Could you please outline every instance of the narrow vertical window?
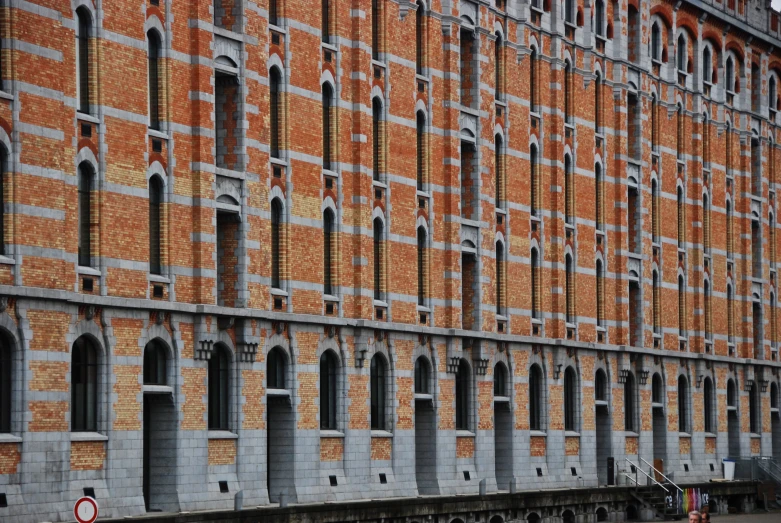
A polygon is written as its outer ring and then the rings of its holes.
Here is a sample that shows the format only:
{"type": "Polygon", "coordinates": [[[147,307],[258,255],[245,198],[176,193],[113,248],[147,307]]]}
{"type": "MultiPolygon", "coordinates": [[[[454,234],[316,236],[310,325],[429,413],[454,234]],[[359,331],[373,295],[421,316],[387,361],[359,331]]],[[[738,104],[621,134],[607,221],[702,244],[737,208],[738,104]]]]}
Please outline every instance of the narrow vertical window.
{"type": "Polygon", "coordinates": [[[682,34],[678,36],[677,45],[677,68],[679,72],[685,73],[687,70],[687,63],[688,59],[687,54],[686,40],[682,34]]]}
{"type": "Polygon", "coordinates": [[[371,418],[371,430],[386,430],[386,364],[384,359],[380,354],[375,354],[371,360],[370,378],[371,408],[370,416],[371,418]]]}
{"type": "Polygon", "coordinates": [[[676,119],[676,147],[677,157],[680,162],[684,159],[684,128],[685,124],[684,122],[683,107],[679,105],[677,110],[676,119]]]}
{"type": "Polygon", "coordinates": [[[379,218],[375,218],[373,222],[373,254],[374,276],[374,300],[381,300],[383,295],[382,290],[383,263],[382,261],[383,223],[379,218]]]}
{"type": "Polygon", "coordinates": [[[575,221],[575,194],[573,164],[572,159],[569,155],[565,155],[565,223],[574,227],[575,221]]]}
{"type": "Polygon", "coordinates": [[[596,300],[597,322],[597,327],[604,327],[604,272],[602,260],[597,260],[596,265],[596,300]]]}
{"type": "Polygon", "coordinates": [[[530,368],[529,375],[529,425],[530,430],[542,430],[542,411],[543,403],[542,372],[539,366],[535,364],[530,368]]]}
{"type": "Polygon", "coordinates": [[[333,259],[334,229],[334,214],[331,209],[327,209],[324,213],[324,225],[323,229],[324,233],[323,243],[324,247],[323,252],[324,282],[324,294],[329,295],[334,295],[333,280],[333,259]]]}
{"type": "Polygon", "coordinates": [[[93,172],[91,167],[84,162],[79,168],[78,191],[78,262],[80,266],[87,267],[91,267],[91,197],[93,172]]]}
{"type": "Polygon", "coordinates": [[[703,208],[703,231],[704,249],[706,254],[710,256],[711,250],[711,242],[710,219],[710,207],[708,195],[704,195],[702,204],[703,208]]]}
{"type": "Polygon", "coordinates": [[[537,49],[532,47],[529,68],[529,83],[530,95],[529,99],[531,103],[531,112],[538,112],[538,96],[536,83],[537,79],[538,57],[537,49]]]}
{"type": "Polygon", "coordinates": [[[537,249],[532,249],[531,258],[531,272],[532,318],[537,319],[541,318],[540,309],[541,279],[539,256],[537,249]]]}
{"type": "Polygon", "coordinates": [[[91,66],[91,54],[90,49],[91,27],[91,17],[88,11],[85,7],[81,7],[76,11],[77,21],[76,44],[77,51],[78,91],[78,111],[85,114],[90,114],[91,66]]]}
{"type": "Polygon", "coordinates": [[[377,61],[380,59],[382,36],[381,32],[382,30],[382,5],[384,0],[372,0],[371,9],[372,7],[372,59],[377,61]]]}
{"type": "Polygon", "coordinates": [[[429,382],[430,366],[427,359],[423,356],[419,356],[415,361],[414,374],[414,389],[416,394],[429,394],[430,392],[429,382]]]}
{"type": "Polygon", "coordinates": [[[627,11],[628,17],[629,54],[628,55],[630,61],[635,64],[639,63],[640,59],[641,31],[641,25],[640,14],[637,8],[630,4],[627,11]]]}
{"type": "Polygon", "coordinates": [[[776,229],[777,229],[775,221],[774,214],[771,212],[768,217],[768,221],[770,250],[770,257],[769,255],[771,267],[775,269],[776,261],[776,229]]]}
{"type": "Polygon", "coordinates": [[[759,220],[752,220],[751,225],[751,240],[752,272],[752,277],[757,280],[762,279],[763,268],[762,251],[762,235],[759,220]]]}
{"type": "Polygon", "coordinates": [[[161,274],[161,213],[162,193],[163,189],[161,179],[157,176],[150,178],[149,189],[149,253],[150,273],[158,275],[161,274]]]}
{"type": "Polygon", "coordinates": [[[659,272],[655,269],[652,276],[653,280],[652,285],[652,298],[653,330],[654,334],[661,334],[661,314],[660,291],[661,293],[660,284],[659,272]]]}
{"type": "Polygon", "coordinates": [[[505,316],[504,291],[504,279],[503,275],[504,267],[504,245],[500,242],[496,242],[496,312],[500,316],[505,316]]]}
{"type": "Polygon", "coordinates": [[[574,24],[574,0],[565,0],[565,22],[569,24],[574,24]]]}
{"type": "Polygon", "coordinates": [[[281,236],[282,218],[282,205],[279,199],[275,198],[272,202],[271,209],[271,238],[272,288],[281,289],[281,267],[282,261],[281,256],[282,240],[281,236]]]}
{"type": "Polygon", "coordinates": [[[97,432],[98,382],[98,367],[97,352],[93,344],[83,335],[73,344],[72,356],[71,379],[71,432],[97,432]]]}
{"type": "Polygon", "coordinates": [[[333,91],[330,84],[324,83],[322,90],[322,118],[323,162],[323,168],[327,170],[333,170],[332,145],[333,141],[332,136],[332,113],[333,91]]]}
{"type": "Polygon", "coordinates": [[[504,66],[502,58],[502,54],[503,42],[501,37],[498,33],[496,36],[496,41],[494,45],[495,75],[495,99],[500,101],[503,100],[503,70],[504,66]]]}
{"type": "Polygon", "coordinates": [[[658,142],[659,144],[658,135],[659,131],[658,126],[658,100],[656,94],[652,94],[651,111],[651,128],[652,138],[651,136],[652,150],[654,152],[658,152],[658,142]]]}
{"type": "Polygon", "coordinates": [[[713,407],[714,401],[712,380],[707,376],[704,381],[703,391],[704,413],[704,431],[711,434],[715,432],[714,427],[714,416],[713,407]]]}
{"type": "Polygon", "coordinates": [[[683,188],[679,186],[677,190],[677,234],[678,248],[682,250],[685,246],[684,244],[685,238],[685,204],[683,192],[683,188]]]}
{"type": "Polygon", "coordinates": [[[418,305],[422,306],[426,306],[426,299],[427,295],[426,290],[427,283],[426,250],[426,231],[423,226],[419,226],[417,230],[417,253],[418,297],[418,305]]]}
{"type": "Polygon", "coordinates": [[[373,180],[380,181],[380,176],[383,165],[382,124],[382,104],[378,98],[374,98],[372,102],[372,114],[373,120],[372,137],[373,180]]]}
{"type": "Polygon", "coordinates": [[[282,104],[281,95],[281,75],[279,69],[275,67],[271,69],[270,77],[270,153],[272,158],[280,158],[280,141],[282,104]]]}
{"type": "Polygon", "coordinates": [[[507,367],[501,362],[496,364],[494,368],[493,385],[494,385],[493,390],[495,397],[508,397],[507,384],[507,367]]]}
{"type": "Polygon", "coordinates": [[[575,283],[574,264],[572,256],[568,254],[565,258],[565,278],[566,292],[565,296],[566,304],[565,303],[566,322],[570,324],[575,324],[575,283]]]}
{"type": "MultiPolygon", "coordinates": [[[[0,146],[0,255],[6,255],[5,227],[6,219],[4,204],[5,200],[4,180],[8,169],[8,155],[4,147],[0,146]]],[[[0,53],[2,53],[1,48],[0,53]]]]}
{"type": "Polygon", "coordinates": [[[771,347],[776,350],[777,347],[777,306],[776,297],[775,293],[771,292],[770,297],[770,337],[771,347]]]}
{"type": "Polygon", "coordinates": [[[686,337],[686,317],[687,313],[686,308],[686,291],[684,278],[681,274],[678,278],[678,315],[679,337],[686,337]]]}
{"type": "Polygon", "coordinates": [[[603,186],[604,182],[603,179],[602,168],[600,164],[595,164],[595,214],[596,228],[598,231],[602,231],[604,227],[604,216],[603,193],[603,186]]]}
{"type": "Polygon", "coordinates": [[[416,148],[417,146],[416,156],[417,190],[423,191],[425,186],[427,166],[427,152],[425,126],[425,116],[422,111],[418,111],[416,115],[416,148]]]}
{"type": "Polygon", "coordinates": [[[778,110],[778,100],[777,83],[776,78],[773,74],[768,81],[769,85],[768,90],[768,102],[770,114],[771,123],[775,123],[776,118],[776,114],[778,110]]]}
{"type": "Polygon", "coordinates": [[[325,352],[321,355],[319,364],[320,382],[320,428],[324,430],[336,430],[337,426],[337,363],[336,358],[330,350],[325,352]]]}
{"type": "Polygon", "coordinates": [[[144,352],[143,383],[146,385],[166,385],[166,358],[165,349],[159,341],[154,340],[145,346],[144,352]]]}
{"type": "Polygon", "coordinates": [[[753,138],[751,141],[751,169],[752,191],[754,196],[761,197],[762,195],[762,158],[760,142],[758,138],[753,138]]]}
{"type": "Polygon", "coordinates": [[[710,48],[706,45],[703,51],[702,76],[702,80],[704,84],[710,84],[712,79],[712,61],[710,48]]]}
{"type": "Polygon", "coordinates": [[[269,0],[269,25],[279,26],[279,0],[269,0]]]}
{"type": "Polygon", "coordinates": [[[218,345],[214,353],[209,359],[208,370],[208,428],[211,430],[229,430],[230,380],[230,357],[227,350],[222,345],[218,345]]]}
{"type": "Polygon", "coordinates": [[[461,106],[476,109],[478,98],[479,86],[478,88],[479,80],[476,67],[477,40],[473,31],[465,29],[460,31],[460,47],[459,68],[461,106]]]}
{"type": "Polygon", "coordinates": [[[604,9],[604,0],[596,0],[595,5],[595,13],[594,17],[595,31],[596,35],[600,37],[605,37],[604,24],[604,20],[605,16],[604,9]]]}
{"type": "Polygon", "coordinates": [[[160,93],[159,62],[161,46],[159,37],[157,31],[151,30],[148,33],[148,71],[149,91],[148,95],[149,101],[149,128],[156,130],[160,130],[160,93]]]}
{"type": "Polygon", "coordinates": [[[500,135],[495,135],[495,168],[496,172],[495,183],[496,183],[495,206],[497,209],[502,208],[502,203],[504,199],[505,175],[503,148],[503,141],[500,135]]]}
{"type": "Polygon", "coordinates": [[[660,208],[658,181],[655,177],[651,182],[651,208],[652,230],[652,241],[655,245],[660,243],[660,220],[659,215],[660,211],[659,206],[660,208]]]}
{"type": "Polygon", "coordinates": [[[330,43],[330,0],[321,0],[322,15],[321,24],[321,28],[322,42],[326,43],[330,43]]]}
{"type": "Polygon", "coordinates": [[[751,69],[752,80],[751,83],[751,97],[752,111],[759,114],[761,103],[761,77],[760,66],[753,62],[751,69]]]}
{"type": "Polygon", "coordinates": [[[531,182],[531,196],[530,200],[531,215],[534,217],[539,217],[540,211],[539,207],[540,203],[540,189],[541,191],[539,176],[539,171],[536,145],[531,145],[530,150],[530,160],[531,182]]]}
{"type": "Polygon", "coordinates": [[[734,63],[732,57],[727,57],[726,67],[725,80],[726,88],[728,92],[734,94],[736,91],[736,83],[734,71],[734,63]]]}
{"type": "Polygon", "coordinates": [[[625,430],[631,432],[635,432],[635,394],[634,377],[631,372],[626,376],[626,380],[624,383],[624,403],[625,425],[625,430]]]}
{"type": "Polygon", "coordinates": [[[702,144],[703,150],[702,154],[703,160],[703,164],[705,168],[710,168],[710,131],[711,125],[707,113],[703,114],[703,131],[702,144]]]}
{"type": "Polygon", "coordinates": [[[464,359],[461,359],[456,374],[456,389],[455,393],[456,397],[456,430],[469,430],[470,425],[469,414],[470,388],[470,370],[469,366],[464,359]]]}
{"type": "Polygon", "coordinates": [[[661,32],[658,23],[654,22],[652,26],[651,45],[651,54],[652,60],[656,61],[660,61],[661,55],[661,32]]]}
{"type": "Polygon", "coordinates": [[[286,389],[286,360],[283,351],[280,347],[275,347],[269,352],[266,365],[267,373],[267,389],[286,389]]]}
{"type": "Polygon", "coordinates": [[[628,123],[627,123],[629,146],[629,155],[631,159],[638,162],[642,160],[642,129],[641,127],[642,113],[639,95],[636,93],[629,93],[627,98],[628,114],[628,123]]]}
{"type": "Polygon", "coordinates": [[[731,284],[727,284],[727,317],[728,343],[734,343],[734,299],[733,288],[731,284]]]}
{"type": "Polygon", "coordinates": [[[729,199],[726,203],[726,236],[727,258],[732,261],[733,255],[733,219],[732,204],[729,199]]]}
{"type": "Polygon", "coordinates": [[[712,340],[711,296],[710,283],[708,280],[705,280],[703,286],[704,291],[703,294],[705,338],[708,342],[712,340]]]}
{"type": "Polygon", "coordinates": [[[600,134],[602,130],[602,77],[600,73],[597,73],[595,80],[595,101],[594,105],[595,117],[595,133],[600,134]]]}
{"type": "Polygon", "coordinates": [[[11,433],[12,392],[12,367],[13,363],[12,358],[12,351],[5,338],[0,339],[0,433],[11,433]]]}
{"type": "Polygon", "coordinates": [[[679,432],[688,433],[689,429],[688,418],[689,414],[688,395],[688,382],[684,376],[680,376],[678,379],[678,400],[679,432]]]}
{"type": "Polygon", "coordinates": [[[564,75],[564,103],[565,123],[572,124],[573,115],[572,114],[572,66],[570,62],[566,60],[565,64],[564,75]]]}
{"type": "Polygon", "coordinates": [[[575,371],[572,367],[568,367],[565,372],[564,379],[564,411],[565,431],[577,431],[576,416],[578,407],[577,398],[577,379],[575,371]]]}
{"type": "Polygon", "coordinates": [[[415,13],[416,19],[416,73],[419,75],[423,75],[425,64],[425,12],[424,14],[425,6],[422,0],[417,2],[417,8],[415,13]]]}

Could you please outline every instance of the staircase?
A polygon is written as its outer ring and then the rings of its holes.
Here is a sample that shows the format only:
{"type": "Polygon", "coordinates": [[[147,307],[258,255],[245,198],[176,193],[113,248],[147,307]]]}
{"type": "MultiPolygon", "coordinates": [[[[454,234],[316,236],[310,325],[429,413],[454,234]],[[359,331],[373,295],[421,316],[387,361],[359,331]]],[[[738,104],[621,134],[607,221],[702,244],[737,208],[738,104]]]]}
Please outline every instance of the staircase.
{"type": "Polygon", "coordinates": [[[754,462],[756,466],[757,472],[756,476],[762,480],[771,482],[775,484],[776,500],[769,500],[777,505],[781,505],[781,465],[771,458],[759,457],[761,458],[754,458],[754,462]]]}
{"type": "Polygon", "coordinates": [[[640,458],[649,468],[651,475],[642,470],[640,466],[625,458],[626,462],[631,466],[631,472],[624,473],[628,480],[634,484],[635,489],[629,493],[646,508],[652,510],[657,518],[664,520],[679,520],[684,517],[679,502],[679,493],[683,491],[668,478],[645,460],[640,458]],[[663,478],[664,482],[656,481],[656,477],[663,478]]]}

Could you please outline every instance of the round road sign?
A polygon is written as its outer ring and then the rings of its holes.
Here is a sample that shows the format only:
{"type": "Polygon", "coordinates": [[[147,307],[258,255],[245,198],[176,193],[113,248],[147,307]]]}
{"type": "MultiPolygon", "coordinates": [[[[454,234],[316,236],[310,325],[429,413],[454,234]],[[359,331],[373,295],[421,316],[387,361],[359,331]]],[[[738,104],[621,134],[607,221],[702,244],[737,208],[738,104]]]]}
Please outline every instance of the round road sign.
{"type": "Polygon", "coordinates": [[[74,506],[74,515],[78,523],[92,523],[98,518],[98,504],[92,497],[81,497],[76,502],[74,506]]]}

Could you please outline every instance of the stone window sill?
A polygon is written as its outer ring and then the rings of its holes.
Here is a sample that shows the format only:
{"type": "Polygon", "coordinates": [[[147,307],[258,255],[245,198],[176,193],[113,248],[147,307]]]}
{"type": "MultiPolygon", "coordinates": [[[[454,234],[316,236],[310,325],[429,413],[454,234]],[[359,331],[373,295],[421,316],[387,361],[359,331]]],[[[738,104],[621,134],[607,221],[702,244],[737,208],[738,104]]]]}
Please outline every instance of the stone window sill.
{"type": "Polygon", "coordinates": [[[157,274],[150,274],[152,273],[148,274],[148,281],[150,282],[159,283],[170,284],[171,282],[170,278],[157,274]]]}
{"type": "Polygon", "coordinates": [[[0,265],[15,265],[15,260],[12,258],[8,256],[4,255],[0,255],[0,265]]]}
{"type": "Polygon", "coordinates": [[[530,436],[535,437],[547,437],[547,433],[545,431],[537,430],[530,430],[530,436]]]}
{"type": "Polygon", "coordinates": [[[142,386],[142,392],[146,394],[173,394],[173,387],[164,385],[146,384],[142,386]]]}
{"type": "Polygon", "coordinates": [[[323,438],[343,438],[345,437],[344,433],[336,430],[320,430],[320,437],[323,438]]]}
{"type": "Polygon", "coordinates": [[[230,431],[224,430],[208,430],[208,440],[219,440],[234,439],[238,439],[238,435],[230,431]]]}
{"type": "Polygon", "coordinates": [[[393,433],[388,431],[382,430],[372,430],[371,433],[371,437],[374,438],[391,438],[393,437],[393,433]]]}
{"type": "Polygon", "coordinates": [[[70,442],[96,441],[108,441],[108,437],[102,434],[95,432],[70,432],[70,442]]]}
{"type": "Polygon", "coordinates": [[[581,436],[579,432],[575,431],[565,431],[565,437],[579,437],[581,436]]]}
{"type": "Polygon", "coordinates": [[[475,437],[475,433],[471,431],[467,430],[457,430],[456,432],[456,436],[459,437],[475,437]]]}
{"type": "Polygon", "coordinates": [[[78,111],[77,112],[76,116],[78,121],[79,120],[89,122],[95,124],[100,124],[100,119],[96,117],[89,114],[78,111]]]}
{"type": "Polygon", "coordinates": [[[90,267],[83,266],[79,266],[77,270],[77,273],[81,275],[87,275],[92,276],[99,277],[101,276],[101,272],[97,269],[90,267]]]}
{"type": "Polygon", "coordinates": [[[22,438],[9,433],[2,433],[4,434],[0,434],[0,443],[20,443],[22,442],[22,438]]]}

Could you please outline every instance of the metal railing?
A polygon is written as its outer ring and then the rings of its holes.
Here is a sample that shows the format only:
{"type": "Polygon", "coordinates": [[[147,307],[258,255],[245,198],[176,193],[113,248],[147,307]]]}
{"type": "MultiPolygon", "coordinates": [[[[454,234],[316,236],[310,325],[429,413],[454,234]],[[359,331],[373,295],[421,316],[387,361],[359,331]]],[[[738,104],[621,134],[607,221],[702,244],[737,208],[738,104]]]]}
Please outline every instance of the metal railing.
{"type": "Polygon", "coordinates": [[[683,490],[669,478],[651,464],[644,459],[645,458],[640,457],[641,461],[650,467],[651,471],[655,475],[661,476],[662,478],[679,492],[682,494],[683,490]]]}
{"type": "Polygon", "coordinates": [[[660,482],[650,474],[646,473],[640,466],[629,459],[625,457],[625,461],[630,464],[634,472],[634,479],[630,474],[625,472],[624,475],[630,480],[634,482],[636,488],[641,486],[638,479],[638,472],[647,478],[649,488],[660,488],[664,493],[664,503],[665,509],[674,509],[676,514],[680,512],[681,498],[683,490],[660,471],[641,457],[642,462],[648,465],[652,474],[657,474],[666,480],[666,485],[660,482]]]}

